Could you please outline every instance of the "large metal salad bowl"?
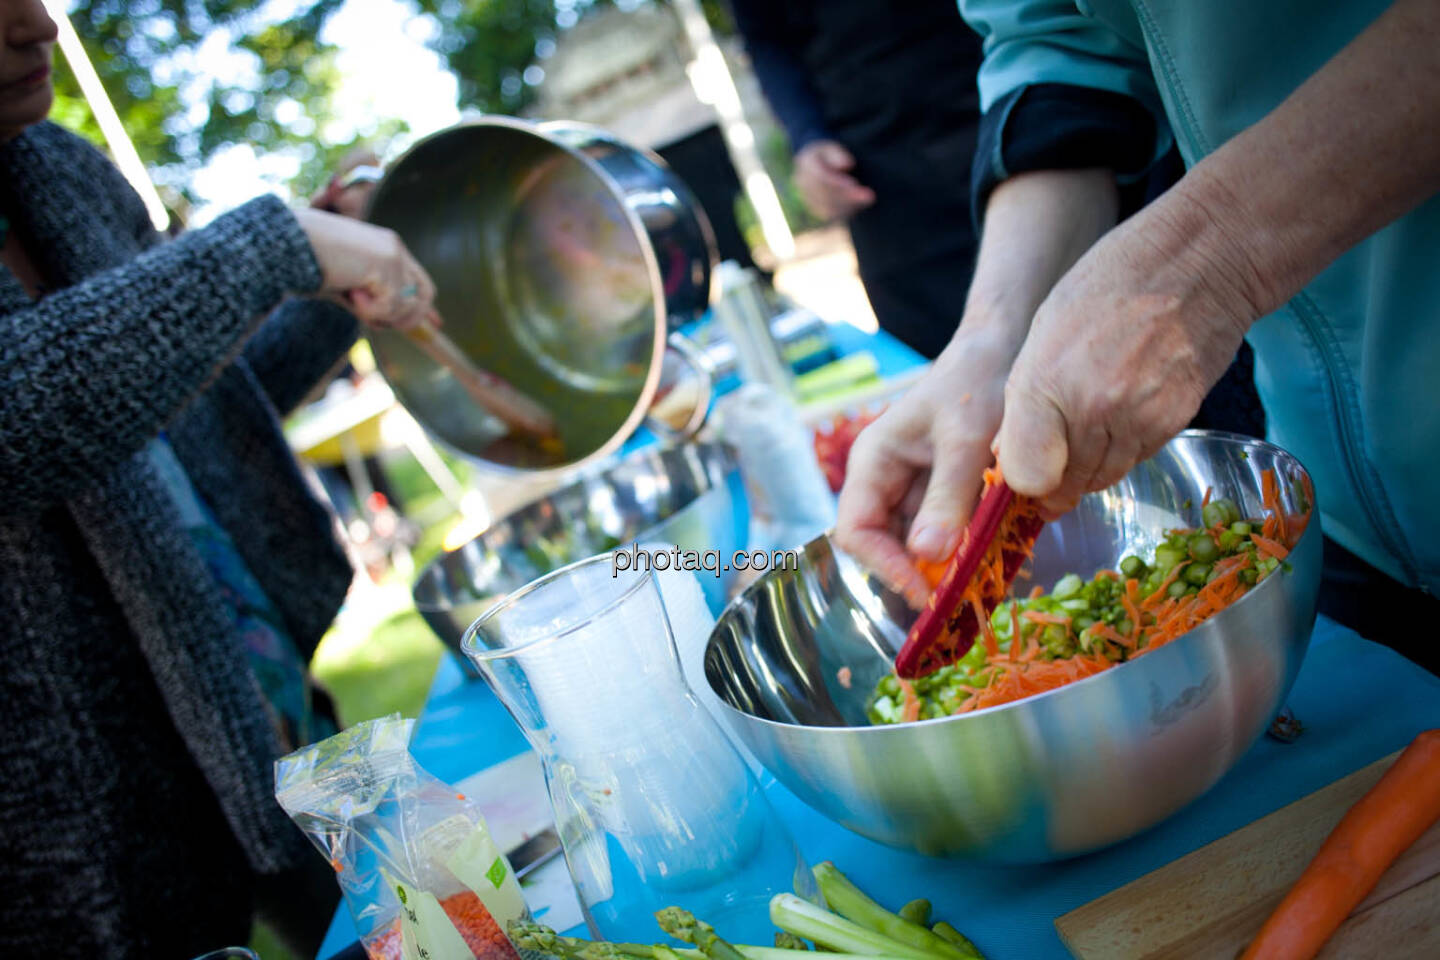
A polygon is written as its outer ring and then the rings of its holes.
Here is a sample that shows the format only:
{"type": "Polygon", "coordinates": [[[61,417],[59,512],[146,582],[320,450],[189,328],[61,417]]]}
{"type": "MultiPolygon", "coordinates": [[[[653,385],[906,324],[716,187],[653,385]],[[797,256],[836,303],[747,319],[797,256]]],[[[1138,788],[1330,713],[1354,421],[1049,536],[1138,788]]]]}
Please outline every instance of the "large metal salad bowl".
{"type": "MultiPolygon", "coordinates": [[[[751,586],[726,609],[709,640],[704,664],[708,683],[726,704],[729,721],[756,756],[799,797],[843,825],[879,842],[932,855],[961,855],[1001,862],[1042,862],[1085,853],[1133,836],[1182,808],[1217,782],[1265,730],[1293,683],[1312,631],[1321,562],[1321,536],[1316,513],[1283,567],[1229,607],[1165,647],[1089,678],[1030,699],[957,716],[892,726],[867,726],[865,704],[878,679],[886,674],[914,616],[905,603],[822,537],[805,546],[797,570],[776,570],[751,586]]],[[[1032,582],[1049,589],[1066,571],[1086,577],[1132,553],[1150,556],[1169,528],[1195,526],[1206,488],[1235,501],[1245,516],[1262,516],[1261,471],[1274,468],[1285,510],[1299,514],[1311,500],[1309,478],[1297,460],[1271,444],[1227,434],[1193,431],[1182,434],[1114,487],[1086,497],[1076,510],[1046,527],[1034,550],[1032,582]]]]}
{"type": "MultiPolygon", "coordinates": [[[[458,655],[464,630],[493,604],[507,594],[564,565],[634,542],[677,545],[683,550],[716,550],[724,560],[748,543],[748,507],[737,464],[727,449],[713,443],[641,450],[600,471],[584,476],[543,498],[513,512],[461,547],[436,559],[420,575],[412,591],[416,607],[435,633],[458,655]]],[[[734,573],[701,577],[712,610],[722,605],[734,573]]]]}

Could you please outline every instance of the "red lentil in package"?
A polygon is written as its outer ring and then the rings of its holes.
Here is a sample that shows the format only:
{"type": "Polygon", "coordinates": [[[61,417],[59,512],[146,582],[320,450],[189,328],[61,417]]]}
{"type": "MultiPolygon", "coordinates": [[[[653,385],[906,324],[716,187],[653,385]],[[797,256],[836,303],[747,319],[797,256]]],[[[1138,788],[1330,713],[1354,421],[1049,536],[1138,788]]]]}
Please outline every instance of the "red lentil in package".
{"type": "Polygon", "coordinates": [[[530,918],[515,872],[492,840],[485,819],[475,803],[418,766],[408,750],[414,722],[395,715],[363,723],[276,762],[276,800],[331,863],[365,949],[373,960],[518,960],[518,953],[503,932],[511,920],[530,918]]]}

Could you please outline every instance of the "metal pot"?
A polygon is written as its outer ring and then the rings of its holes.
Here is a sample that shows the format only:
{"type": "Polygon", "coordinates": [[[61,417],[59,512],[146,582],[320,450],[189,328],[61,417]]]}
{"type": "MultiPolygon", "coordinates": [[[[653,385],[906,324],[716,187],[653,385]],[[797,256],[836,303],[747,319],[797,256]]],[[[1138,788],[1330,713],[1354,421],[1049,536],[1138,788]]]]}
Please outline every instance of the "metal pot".
{"type": "Polygon", "coordinates": [[[460,453],[494,467],[529,470],[576,466],[614,452],[647,417],[665,380],[691,380],[690,405],[655,426],[663,432],[687,435],[698,429],[710,400],[710,378],[699,353],[670,331],[703,313],[710,301],[716,247],[708,220],[692,194],[659,157],[592,127],[570,123],[535,123],[508,117],[485,117],[435,133],[411,147],[382,177],[369,204],[368,220],[395,230],[437,283],[437,304],[448,334],[476,366],[503,377],[550,408],[561,422],[560,449],[541,448],[510,436],[503,425],[472,402],[459,384],[402,334],[380,330],[369,335],[379,369],[407,409],[435,436],[460,453]]]}

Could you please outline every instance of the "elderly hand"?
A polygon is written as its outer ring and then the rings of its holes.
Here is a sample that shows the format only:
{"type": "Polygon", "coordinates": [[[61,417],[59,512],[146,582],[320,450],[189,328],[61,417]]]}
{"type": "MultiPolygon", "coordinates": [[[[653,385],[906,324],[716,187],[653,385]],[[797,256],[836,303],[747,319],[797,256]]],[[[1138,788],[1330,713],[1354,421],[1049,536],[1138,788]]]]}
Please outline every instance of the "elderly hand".
{"type": "Polygon", "coordinates": [[[1207,393],[1231,362],[1247,329],[1261,311],[1246,298],[1243,284],[1254,270],[1203,214],[1161,202],[1103,237],[1058,283],[1040,307],[1006,385],[1003,419],[997,443],[1000,468],[1012,490],[1043,499],[1051,513],[1065,512],[1084,494],[1116,483],[1136,464],[1154,454],[1193,418],[1207,393]]]}
{"type": "Polygon", "coordinates": [[[834,140],[818,140],[807,144],[794,157],[794,182],[805,204],[813,214],[824,219],[844,219],[875,202],[874,191],[862,185],[850,172],[855,167],[855,159],[844,146],[834,140]]]}
{"type": "Polygon", "coordinates": [[[962,323],[953,340],[922,380],[858,437],[849,460],[835,535],[837,544],[906,595],[912,604],[922,607],[930,588],[914,568],[912,556],[941,563],[954,551],[977,500],[984,469],[993,462],[992,444],[1002,419],[1005,385],[1037,309],[1058,280],[1114,221],[1119,200],[1112,176],[1102,169],[1022,173],[996,188],[987,205],[986,224],[962,323]]]}
{"type": "Polygon", "coordinates": [[[979,492],[982,473],[992,460],[991,444],[1002,417],[1005,378],[1016,350],[1013,336],[995,326],[967,319],[925,376],[859,435],[851,452],[838,507],[837,545],[856,557],[919,608],[931,590],[914,566],[912,555],[940,562],[954,552],[979,492]]]}
{"type": "Polygon", "coordinates": [[[408,329],[424,324],[440,326],[440,318],[434,307],[435,287],[428,274],[414,259],[395,232],[340,215],[305,208],[295,214],[309,240],[322,273],[322,292],[338,296],[352,309],[360,320],[370,327],[408,329]]]}

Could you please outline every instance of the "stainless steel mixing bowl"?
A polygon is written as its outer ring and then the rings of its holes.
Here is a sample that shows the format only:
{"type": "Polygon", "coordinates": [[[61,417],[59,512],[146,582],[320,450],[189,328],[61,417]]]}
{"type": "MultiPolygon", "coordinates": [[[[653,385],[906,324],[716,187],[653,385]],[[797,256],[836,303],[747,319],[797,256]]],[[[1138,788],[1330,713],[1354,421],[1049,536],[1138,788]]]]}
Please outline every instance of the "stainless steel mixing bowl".
{"type": "Polygon", "coordinates": [[[696,319],[708,304],[716,255],[713,234],[696,198],[658,156],[624,143],[596,128],[570,123],[537,124],[515,118],[485,117],[435,133],[414,145],[385,173],[370,201],[367,219],[395,230],[434,280],[447,334],[476,366],[507,379],[555,411],[560,423],[560,448],[524,443],[471,400],[459,383],[400,332],[374,331],[369,336],[381,372],[416,419],[451,448],[491,466],[525,469],[557,468],[599,459],[617,449],[647,415],[659,383],[669,328],[696,319]]]}
{"type": "MultiPolygon", "coordinates": [[[[772,572],[731,602],[711,635],[704,660],[708,683],[729,708],[726,716],[755,755],[798,796],[839,823],[879,842],[932,855],[963,855],[1000,862],[1041,862],[1080,854],[1129,838],[1180,809],[1216,783],[1265,730],[1292,685],[1312,631],[1321,562],[1321,534],[1316,513],[1289,558],[1289,566],[1186,635],[1142,658],[1038,697],[968,714],[895,726],[866,726],[865,703],[877,680],[889,670],[914,616],[904,602],[822,538],[807,544],[797,570],[772,572]],[[842,666],[854,675],[848,688],[838,680],[842,666]]],[[[1245,516],[1261,516],[1261,470],[1275,468],[1285,509],[1299,512],[1310,480],[1297,460],[1273,445],[1232,435],[1193,431],[1182,434],[1114,487],[1086,497],[1076,510],[1044,528],[1033,555],[1033,582],[1049,588],[1062,574],[1116,567],[1123,555],[1152,551],[1168,528],[1195,525],[1206,487],[1237,502],[1245,516]]]]}
{"type": "MultiPolygon", "coordinates": [[[[631,542],[675,544],[683,550],[718,550],[722,563],[748,543],[749,509],[738,467],[731,454],[717,444],[700,444],[639,451],[604,472],[586,476],[538,501],[513,512],[458,549],[436,559],[421,574],[412,590],[416,607],[441,640],[459,655],[464,630],[496,600],[557,568],[631,542]]],[[[711,609],[721,608],[734,575],[714,576],[700,575],[711,609]]]]}

